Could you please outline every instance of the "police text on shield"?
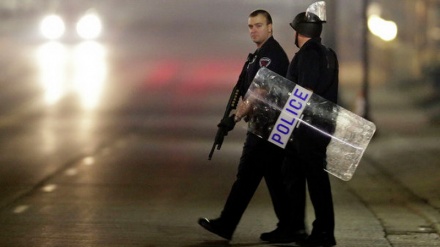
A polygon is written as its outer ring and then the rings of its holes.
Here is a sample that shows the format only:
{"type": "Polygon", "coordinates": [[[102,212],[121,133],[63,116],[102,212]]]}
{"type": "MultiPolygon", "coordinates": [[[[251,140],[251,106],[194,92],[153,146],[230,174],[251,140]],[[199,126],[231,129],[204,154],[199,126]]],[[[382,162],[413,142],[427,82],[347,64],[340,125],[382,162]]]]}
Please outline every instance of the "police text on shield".
{"type": "Polygon", "coordinates": [[[312,92],[304,88],[297,85],[293,90],[288,100],[284,106],[270,135],[268,140],[274,144],[282,148],[286,146],[291,134],[292,134],[293,130],[298,123],[300,117],[309,99],[312,94],[312,92]]]}

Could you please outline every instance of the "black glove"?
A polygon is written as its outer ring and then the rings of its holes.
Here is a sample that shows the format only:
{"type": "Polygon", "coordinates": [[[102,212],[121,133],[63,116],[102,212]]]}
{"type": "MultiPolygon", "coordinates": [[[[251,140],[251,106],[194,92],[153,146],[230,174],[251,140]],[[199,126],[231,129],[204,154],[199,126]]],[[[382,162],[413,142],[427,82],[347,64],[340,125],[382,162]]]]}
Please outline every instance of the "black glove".
{"type": "Polygon", "coordinates": [[[235,120],[235,114],[232,115],[228,117],[223,118],[217,126],[226,130],[226,131],[230,131],[234,128],[236,123],[235,120]]]}

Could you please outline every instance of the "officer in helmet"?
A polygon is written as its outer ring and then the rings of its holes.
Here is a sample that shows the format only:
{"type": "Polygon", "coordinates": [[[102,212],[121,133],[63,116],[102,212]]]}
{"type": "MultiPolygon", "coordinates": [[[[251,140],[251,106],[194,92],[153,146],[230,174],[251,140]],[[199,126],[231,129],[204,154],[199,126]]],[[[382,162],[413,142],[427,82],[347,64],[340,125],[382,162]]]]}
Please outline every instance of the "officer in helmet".
{"type": "MultiPolygon", "coordinates": [[[[328,173],[324,170],[326,166],[326,148],[331,139],[302,123],[293,135],[292,141],[286,147],[287,154],[283,164],[285,170],[287,187],[291,196],[297,204],[293,209],[298,215],[304,216],[306,183],[315,214],[315,218],[310,236],[300,244],[304,246],[332,246],[336,245],[334,234],[335,223],[331,188],[328,173]]],[[[337,103],[338,89],[338,61],[335,53],[321,43],[321,35],[323,24],[326,20],[324,2],[318,2],[310,5],[306,12],[298,13],[290,24],[295,32],[295,44],[299,49],[290,63],[286,78],[332,102],[337,103]]],[[[302,120],[310,122],[329,133],[334,131],[335,123],[322,123],[317,119],[313,119],[309,116],[304,115],[302,120]]]]}
{"type": "Polygon", "coordinates": [[[326,22],[325,20],[321,20],[318,16],[312,13],[309,13],[303,12],[298,14],[290,24],[291,27],[296,31],[295,34],[295,44],[299,49],[300,47],[298,41],[298,36],[300,35],[305,36],[309,38],[320,38],[320,37],[322,30],[322,23],[326,22]]]}

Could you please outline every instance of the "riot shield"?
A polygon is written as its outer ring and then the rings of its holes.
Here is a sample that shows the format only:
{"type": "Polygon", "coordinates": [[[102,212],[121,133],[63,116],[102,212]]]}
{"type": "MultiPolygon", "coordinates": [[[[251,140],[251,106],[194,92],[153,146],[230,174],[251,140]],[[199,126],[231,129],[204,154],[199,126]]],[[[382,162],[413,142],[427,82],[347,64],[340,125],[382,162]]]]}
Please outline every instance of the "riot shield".
{"type": "Polygon", "coordinates": [[[308,128],[313,135],[323,136],[322,141],[327,147],[327,165],[325,171],[343,180],[347,181],[351,179],[376,129],[375,124],[339,106],[263,67],[257,73],[245,97],[252,106],[248,126],[249,131],[284,149],[288,143],[295,140],[295,133],[308,128]]]}

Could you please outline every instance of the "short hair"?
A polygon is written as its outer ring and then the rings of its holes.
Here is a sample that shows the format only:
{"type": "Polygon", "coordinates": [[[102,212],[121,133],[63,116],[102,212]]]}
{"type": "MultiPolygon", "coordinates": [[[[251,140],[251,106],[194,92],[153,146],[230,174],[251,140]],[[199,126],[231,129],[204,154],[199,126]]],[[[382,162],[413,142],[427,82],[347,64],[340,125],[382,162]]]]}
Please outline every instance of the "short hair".
{"type": "Polygon", "coordinates": [[[251,17],[255,17],[259,15],[263,15],[266,19],[267,20],[267,24],[272,24],[272,18],[270,14],[265,10],[259,9],[258,9],[254,11],[248,16],[251,17]]]}

